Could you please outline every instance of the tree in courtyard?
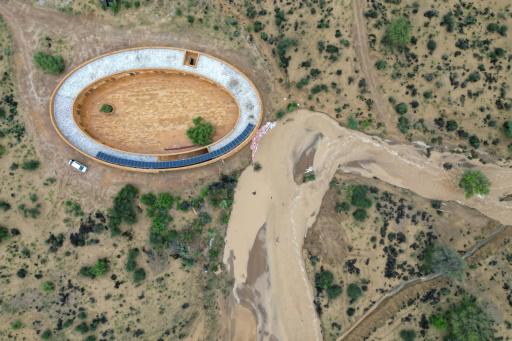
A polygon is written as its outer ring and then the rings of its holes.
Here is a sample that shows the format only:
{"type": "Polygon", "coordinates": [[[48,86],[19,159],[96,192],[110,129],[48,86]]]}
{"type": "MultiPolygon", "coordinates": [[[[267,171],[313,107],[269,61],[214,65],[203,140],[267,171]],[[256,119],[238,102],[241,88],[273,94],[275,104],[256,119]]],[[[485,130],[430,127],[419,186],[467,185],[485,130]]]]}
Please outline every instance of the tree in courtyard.
{"type": "Polygon", "coordinates": [[[391,21],[386,29],[383,39],[383,43],[387,46],[393,49],[402,49],[406,47],[409,43],[411,39],[411,23],[407,19],[403,17],[399,17],[391,21]]]}
{"type": "Polygon", "coordinates": [[[474,195],[485,195],[489,193],[491,184],[489,180],[481,171],[477,170],[466,170],[463,174],[459,182],[459,187],[463,189],[465,193],[466,198],[472,197],[474,195]]]}
{"type": "Polygon", "coordinates": [[[193,126],[187,130],[187,135],[192,142],[197,145],[207,145],[212,143],[215,130],[212,124],[208,122],[204,121],[202,117],[198,116],[193,119],[193,126]]]}
{"type": "Polygon", "coordinates": [[[65,65],[63,57],[59,55],[53,55],[49,54],[39,51],[34,54],[34,61],[37,66],[45,72],[51,74],[57,75],[63,72],[65,68],[65,65]]]}

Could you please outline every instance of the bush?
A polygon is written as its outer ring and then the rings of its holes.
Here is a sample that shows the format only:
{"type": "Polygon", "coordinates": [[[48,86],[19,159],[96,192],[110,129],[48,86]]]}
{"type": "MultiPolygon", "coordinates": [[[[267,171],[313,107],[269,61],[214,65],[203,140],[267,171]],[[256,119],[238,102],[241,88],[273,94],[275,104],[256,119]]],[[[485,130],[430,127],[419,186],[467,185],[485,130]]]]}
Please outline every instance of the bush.
{"type": "Polygon", "coordinates": [[[126,184],[117,194],[114,199],[113,206],[108,212],[108,216],[109,220],[108,224],[111,231],[112,235],[118,235],[120,232],[119,227],[123,222],[130,225],[136,223],[137,219],[135,204],[135,200],[138,194],[138,189],[134,186],[130,184],[126,184]]]}
{"type": "Polygon", "coordinates": [[[45,281],[47,282],[43,282],[41,286],[41,290],[45,293],[47,293],[51,292],[55,290],[55,286],[53,282],[49,281],[45,281]]]}
{"type": "Polygon", "coordinates": [[[316,273],[315,276],[315,285],[316,289],[320,292],[330,287],[332,284],[334,280],[334,276],[331,271],[321,269],[321,271],[316,273]]]}
{"type": "Polygon", "coordinates": [[[437,43],[433,40],[432,39],[427,42],[427,48],[431,54],[432,53],[433,53],[437,47],[437,43]]]}
{"type": "Polygon", "coordinates": [[[202,117],[198,116],[193,119],[193,127],[189,128],[186,133],[189,138],[194,144],[203,146],[208,145],[212,143],[215,130],[212,124],[203,120],[202,117]]]}
{"type": "Polygon", "coordinates": [[[460,278],[463,276],[466,264],[462,257],[456,252],[450,248],[443,245],[435,245],[427,248],[424,253],[421,267],[423,272],[430,273],[440,273],[452,278],[460,278]]]}
{"type": "Polygon", "coordinates": [[[512,138],[512,120],[508,120],[510,121],[507,121],[503,124],[504,132],[507,137],[512,138]]]}
{"type": "Polygon", "coordinates": [[[462,341],[494,340],[494,332],[492,328],[492,321],[485,312],[477,304],[475,298],[471,297],[465,296],[459,303],[452,305],[446,313],[445,313],[447,325],[447,340],[462,341]]]}
{"type": "Polygon", "coordinates": [[[11,329],[16,330],[23,328],[24,325],[23,325],[22,321],[18,320],[12,321],[10,325],[11,329]]]}
{"type": "Polygon", "coordinates": [[[408,107],[406,103],[398,103],[394,108],[397,113],[401,115],[403,115],[407,113],[408,109],[408,107]]]}
{"type": "Polygon", "coordinates": [[[131,249],[130,249],[128,254],[126,263],[125,268],[126,271],[131,272],[135,270],[137,265],[136,260],[139,254],[140,253],[138,248],[133,248],[131,249]]]}
{"type": "Polygon", "coordinates": [[[400,116],[398,120],[398,122],[397,126],[400,132],[404,134],[406,134],[410,128],[410,123],[408,118],[404,116],[400,116]]]}
{"type": "Polygon", "coordinates": [[[447,329],[448,325],[448,323],[444,314],[434,314],[429,318],[430,322],[435,328],[439,330],[444,331],[447,329]]]}
{"type": "Polygon", "coordinates": [[[414,341],[416,338],[416,332],[413,330],[407,330],[403,329],[405,330],[401,330],[399,334],[402,340],[407,341],[414,341]]]}
{"type": "Polygon", "coordinates": [[[385,60],[379,60],[375,63],[375,67],[379,70],[385,70],[387,68],[387,64],[385,60]]]}
{"type": "Polygon", "coordinates": [[[463,174],[461,178],[459,183],[459,187],[463,189],[465,193],[466,198],[470,198],[474,195],[485,195],[489,193],[491,184],[489,180],[481,171],[477,170],[466,170],[463,174]]]}
{"type": "Polygon", "coordinates": [[[352,215],[355,220],[361,222],[367,219],[368,215],[366,210],[361,208],[359,208],[355,210],[352,215]]]}
{"type": "Polygon", "coordinates": [[[63,57],[59,55],[53,55],[49,54],[39,51],[34,54],[34,61],[37,66],[42,70],[47,73],[57,75],[63,72],[65,68],[65,65],[63,57]]]}
{"type": "Polygon", "coordinates": [[[372,205],[372,201],[367,197],[368,191],[368,187],[364,185],[356,185],[351,189],[349,193],[350,199],[351,204],[357,207],[362,208],[370,208],[372,205]]]}
{"type": "Polygon", "coordinates": [[[113,111],[113,106],[109,104],[102,104],[100,108],[100,112],[107,113],[112,113],[113,111]]]}
{"type": "Polygon", "coordinates": [[[51,330],[48,329],[44,331],[41,335],[41,339],[44,340],[49,340],[51,338],[52,334],[51,330]]]}
{"type": "Polygon", "coordinates": [[[9,230],[3,226],[0,226],[0,242],[1,242],[8,239],[9,237],[9,230]]]}
{"type": "Polygon", "coordinates": [[[338,285],[331,285],[331,286],[327,288],[327,295],[330,301],[336,298],[341,295],[342,291],[342,287],[338,285]]]}
{"type": "Polygon", "coordinates": [[[387,28],[383,39],[383,43],[392,49],[396,48],[401,49],[405,48],[409,43],[411,39],[411,23],[407,19],[403,17],[399,17],[391,21],[387,28]]]}
{"type": "Polygon", "coordinates": [[[109,262],[106,258],[100,258],[102,259],[98,259],[96,263],[92,266],[85,266],[80,269],[80,275],[94,279],[98,277],[100,277],[104,275],[110,271],[110,267],[109,262]]]}
{"type": "Polygon", "coordinates": [[[38,169],[40,165],[40,161],[32,159],[33,160],[27,160],[22,163],[22,169],[31,171],[34,170],[38,169]]]}
{"type": "Polygon", "coordinates": [[[336,203],[335,209],[337,213],[348,212],[350,209],[350,204],[347,202],[343,202],[339,203],[340,202],[336,203]]]}
{"type": "Polygon", "coordinates": [[[360,287],[355,283],[352,283],[348,285],[347,290],[347,295],[350,299],[351,303],[355,302],[358,298],[362,296],[362,291],[360,287]]]}
{"type": "Polygon", "coordinates": [[[476,149],[478,149],[480,146],[480,142],[479,138],[475,135],[471,135],[469,138],[469,141],[470,145],[476,149]]]}
{"type": "Polygon", "coordinates": [[[133,277],[134,283],[138,284],[139,283],[145,280],[146,276],[146,273],[144,269],[142,268],[137,268],[134,272],[133,277]]]}

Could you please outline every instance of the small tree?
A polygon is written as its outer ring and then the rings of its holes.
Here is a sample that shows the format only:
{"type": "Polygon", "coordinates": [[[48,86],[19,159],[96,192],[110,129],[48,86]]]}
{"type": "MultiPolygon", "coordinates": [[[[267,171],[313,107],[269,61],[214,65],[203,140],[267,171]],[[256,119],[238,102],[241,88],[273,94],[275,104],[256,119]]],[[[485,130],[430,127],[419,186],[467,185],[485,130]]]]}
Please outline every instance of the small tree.
{"type": "Polygon", "coordinates": [[[481,171],[477,170],[466,170],[463,174],[459,182],[459,187],[463,189],[465,193],[466,198],[469,198],[476,194],[477,195],[485,195],[489,193],[491,184],[489,180],[481,171]]]}
{"type": "Polygon", "coordinates": [[[411,39],[411,23],[407,19],[403,17],[399,17],[391,21],[387,28],[383,39],[383,43],[392,49],[396,48],[401,49],[405,48],[409,43],[411,39]]]}
{"type": "Polygon", "coordinates": [[[47,73],[57,75],[63,72],[65,68],[65,65],[63,57],[59,55],[53,55],[49,54],[39,51],[34,54],[34,61],[37,66],[42,70],[47,73]]]}
{"type": "Polygon", "coordinates": [[[100,108],[100,112],[105,113],[112,113],[113,111],[113,106],[109,104],[102,104],[100,108]]]}
{"type": "Polygon", "coordinates": [[[202,117],[198,116],[193,119],[194,126],[188,129],[186,133],[190,140],[195,144],[204,146],[212,143],[215,130],[212,124],[203,120],[202,117]]]}
{"type": "Polygon", "coordinates": [[[351,303],[355,302],[362,294],[362,291],[360,287],[355,283],[352,283],[348,285],[347,290],[347,294],[350,299],[351,303]]]}
{"type": "Polygon", "coordinates": [[[506,121],[503,126],[505,135],[510,138],[512,138],[512,120],[508,120],[510,121],[506,121]]]}
{"type": "Polygon", "coordinates": [[[461,278],[463,275],[466,267],[466,263],[459,254],[450,248],[440,244],[434,246],[428,247],[425,251],[422,264],[422,270],[428,273],[440,273],[452,278],[461,278]]]}
{"type": "Polygon", "coordinates": [[[399,334],[402,340],[407,341],[414,341],[416,338],[416,332],[413,330],[407,329],[403,329],[405,330],[401,330],[399,334]]]}

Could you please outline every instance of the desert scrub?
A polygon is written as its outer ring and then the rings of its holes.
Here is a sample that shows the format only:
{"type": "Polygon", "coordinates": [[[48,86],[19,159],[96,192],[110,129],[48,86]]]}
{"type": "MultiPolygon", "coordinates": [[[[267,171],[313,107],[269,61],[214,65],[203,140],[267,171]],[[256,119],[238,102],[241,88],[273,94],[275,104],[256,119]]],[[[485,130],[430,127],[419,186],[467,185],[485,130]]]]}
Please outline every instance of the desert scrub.
{"type": "Polygon", "coordinates": [[[403,17],[399,17],[391,21],[386,29],[383,39],[383,43],[388,47],[392,49],[396,49],[401,50],[405,48],[410,42],[411,38],[411,24],[408,19],[403,17]]]}
{"type": "Polygon", "coordinates": [[[65,68],[65,65],[63,57],[59,55],[53,55],[40,51],[35,53],[33,58],[35,63],[40,69],[46,73],[50,74],[57,75],[63,72],[65,68]]]}
{"type": "Polygon", "coordinates": [[[110,264],[107,258],[102,258],[97,260],[95,264],[91,266],[83,266],[80,270],[80,275],[86,277],[93,279],[103,276],[110,271],[110,264]]]}
{"type": "Polygon", "coordinates": [[[448,310],[431,316],[430,320],[435,328],[443,332],[446,340],[465,340],[469,341],[490,340],[494,340],[494,332],[492,328],[492,321],[485,311],[478,305],[474,297],[464,296],[460,302],[451,305],[448,310]]]}
{"type": "Polygon", "coordinates": [[[32,171],[38,169],[40,165],[40,161],[33,159],[29,160],[27,160],[22,163],[21,168],[24,170],[32,171]]]}
{"type": "Polygon", "coordinates": [[[55,290],[55,286],[53,282],[49,281],[44,281],[41,286],[41,290],[45,293],[49,293],[55,290]]]}
{"type": "Polygon", "coordinates": [[[477,170],[466,170],[463,174],[459,182],[459,187],[464,190],[466,198],[469,198],[475,195],[485,195],[489,193],[491,184],[489,180],[481,171],[477,170]]]}
{"type": "Polygon", "coordinates": [[[128,184],[122,188],[114,198],[113,207],[108,210],[108,226],[110,229],[113,236],[119,235],[121,233],[120,226],[123,222],[129,225],[132,225],[137,222],[137,216],[135,204],[135,200],[138,194],[138,190],[135,186],[128,184]]]}

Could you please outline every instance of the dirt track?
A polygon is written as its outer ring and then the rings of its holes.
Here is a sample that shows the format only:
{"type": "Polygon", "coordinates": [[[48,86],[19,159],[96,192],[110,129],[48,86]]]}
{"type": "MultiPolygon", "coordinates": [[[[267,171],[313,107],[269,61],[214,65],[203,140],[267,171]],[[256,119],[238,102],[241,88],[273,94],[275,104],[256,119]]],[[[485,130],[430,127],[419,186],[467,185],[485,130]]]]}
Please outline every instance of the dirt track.
{"type": "MultiPolygon", "coordinates": [[[[395,186],[406,188],[426,198],[455,201],[474,208],[504,224],[512,224],[512,217],[509,213],[512,203],[500,202],[499,198],[512,191],[512,170],[490,165],[480,165],[457,155],[434,153],[428,159],[422,151],[410,145],[390,144],[359,132],[343,128],[326,115],[302,110],[295,113],[293,118],[281,123],[265,137],[259,148],[256,158],[263,168],[257,173],[251,168],[246,169],[241,176],[235,197],[235,203],[228,229],[224,258],[235,278],[235,295],[251,291],[253,309],[259,311],[258,331],[261,338],[275,337],[280,340],[320,340],[321,336],[318,318],[313,306],[312,289],[307,278],[301,254],[304,235],[316,218],[322,198],[336,169],[369,177],[376,177],[395,186]],[[463,167],[479,167],[488,175],[494,185],[488,197],[465,199],[463,194],[457,187],[457,179],[463,167]],[[317,180],[300,185],[296,184],[293,177],[294,165],[304,151],[317,136],[322,136],[318,141],[313,166],[317,180]],[[254,262],[249,255],[257,234],[262,225],[266,226],[265,249],[266,271],[260,275],[269,279],[260,282],[248,281],[254,262]],[[445,162],[451,162],[457,167],[451,171],[445,171],[441,165],[445,162]]],[[[246,296],[238,298],[248,301],[246,296]]]]}

